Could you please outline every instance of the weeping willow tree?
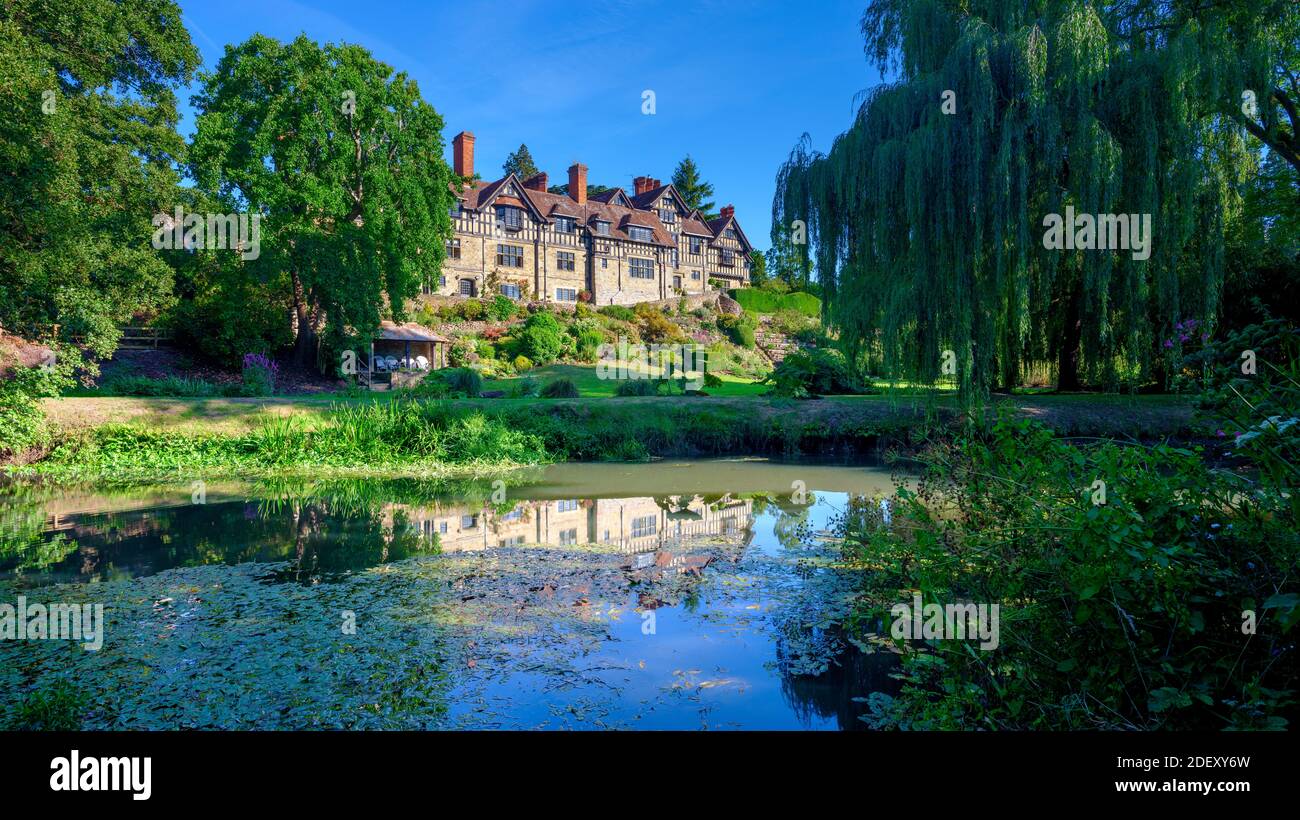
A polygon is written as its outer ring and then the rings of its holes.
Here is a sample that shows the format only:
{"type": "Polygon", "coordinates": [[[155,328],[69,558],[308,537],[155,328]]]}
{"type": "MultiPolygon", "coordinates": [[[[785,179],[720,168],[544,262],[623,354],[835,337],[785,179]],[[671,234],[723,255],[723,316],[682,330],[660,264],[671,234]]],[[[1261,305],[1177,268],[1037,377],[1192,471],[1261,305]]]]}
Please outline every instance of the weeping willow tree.
{"type": "Polygon", "coordinates": [[[952,370],[968,402],[980,399],[993,387],[1016,385],[1029,371],[1055,368],[1059,388],[1131,386],[1163,377],[1162,343],[1177,323],[1192,318],[1212,327],[1223,278],[1225,228],[1240,208],[1239,187],[1258,161],[1260,148],[1241,121],[1244,89],[1273,89],[1278,37],[1267,28],[1293,12],[1278,6],[1271,21],[1267,2],[991,0],[872,0],[862,20],[867,56],[893,81],[872,90],[827,155],[814,151],[806,134],[779,171],[773,209],[773,241],[784,240],[797,219],[807,224],[808,244],[801,246],[823,287],[826,321],[837,329],[851,361],[895,378],[934,383],[952,370]],[[1127,250],[1053,250],[1045,247],[1045,217],[1068,213],[1151,215],[1150,255],[1127,250]]]}

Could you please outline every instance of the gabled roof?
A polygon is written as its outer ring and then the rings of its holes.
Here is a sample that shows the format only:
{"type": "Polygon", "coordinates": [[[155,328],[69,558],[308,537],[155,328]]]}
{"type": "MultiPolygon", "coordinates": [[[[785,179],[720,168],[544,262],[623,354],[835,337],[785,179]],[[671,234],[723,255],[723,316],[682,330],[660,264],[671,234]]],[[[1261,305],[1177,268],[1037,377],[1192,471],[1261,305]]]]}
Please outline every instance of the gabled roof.
{"type": "Polygon", "coordinates": [[[714,237],[720,237],[728,227],[734,227],[746,253],[751,253],[754,249],[744,233],[734,215],[730,216],[721,216],[713,220],[710,220],[707,224],[714,237]]]}
{"type": "Polygon", "coordinates": [[[549,221],[548,217],[540,210],[532,200],[532,194],[538,193],[525,188],[513,172],[500,180],[487,184],[482,188],[478,190],[476,200],[471,203],[466,199],[472,209],[481,210],[499,201],[503,204],[524,208],[528,210],[541,221],[549,221]],[[510,185],[517,196],[505,196],[501,193],[510,185]]]}
{"type": "Polygon", "coordinates": [[[683,211],[687,212],[691,210],[674,186],[670,183],[642,193],[632,198],[633,207],[644,210],[653,208],[666,193],[670,193],[683,211]]]}
{"type": "MultiPolygon", "coordinates": [[[[657,208],[650,207],[668,191],[686,208],[684,201],[671,185],[661,186],[638,197],[647,207],[634,207],[634,203],[621,188],[614,188],[588,198],[586,203],[579,205],[570,196],[525,188],[514,173],[495,181],[476,180],[453,190],[466,209],[481,211],[495,204],[526,208],[538,221],[551,223],[557,215],[571,217],[595,234],[594,221],[610,222],[609,238],[633,242],[629,230],[633,226],[649,228],[652,232],[652,244],[671,248],[676,246],[675,239],[659,218],[657,208]],[[512,182],[516,196],[507,196],[503,190],[512,182]]],[[[679,221],[682,232],[712,240],[725,229],[725,225],[713,228],[721,219],[707,224],[697,210],[690,210],[690,215],[679,221]]],[[[753,249],[741,233],[743,246],[753,249]]]]}
{"type": "Polygon", "coordinates": [[[599,202],[629,208],[633,207],[632,201],[627,196],[623,189],[616,187],[589,197],[589,201],[593,200],[599,202]]]}
{"type": "Polygon", "coordinates": [[[709,228],[703,219],[699,216],[698,211],[692,211],[691,215],[680,220],[681,231],[686,234],[704,237],[711,239],[715,238],[714,234],[709,228]]]}

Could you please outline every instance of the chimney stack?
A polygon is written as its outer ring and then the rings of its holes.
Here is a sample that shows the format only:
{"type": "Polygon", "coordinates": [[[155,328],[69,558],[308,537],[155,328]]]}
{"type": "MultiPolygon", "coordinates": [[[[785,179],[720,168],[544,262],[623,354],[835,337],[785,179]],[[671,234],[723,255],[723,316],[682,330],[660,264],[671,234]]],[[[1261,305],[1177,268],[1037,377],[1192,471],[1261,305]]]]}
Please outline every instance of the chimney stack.
{"type": "Polygon", "coordinates": [[[587,166],[580,163],[575,163],[568,170],[569,179],[568,188],[569,196],[579,205],[585,204],[587,200],[587,166]]]}
{"type": "Polygon", "coordinates": [[[633,179],[635,195],[640,195],[648,191],[653,190],[655,181],[651,178],[647,176],[638,176],[633,179]]]}
{"type": "Polygon", "coordinates": [[[719,211],[723,219],[730,219],[734,217],[734,205],[728,204],[719,211]]]}
{"type": "Polygon", "coordinates": [[[524,187],[528,189],[542,192],[546,192],[548,188],[548,176],[546,172],[539,172],[523,182],[524,187]]]}
{"type": "Polygon", "coordinates": [[[454,171],[459,176],[471,178],[474,174],[474,149],[475,137],[471,132],[462,131],[453,138],[454,171]]]}

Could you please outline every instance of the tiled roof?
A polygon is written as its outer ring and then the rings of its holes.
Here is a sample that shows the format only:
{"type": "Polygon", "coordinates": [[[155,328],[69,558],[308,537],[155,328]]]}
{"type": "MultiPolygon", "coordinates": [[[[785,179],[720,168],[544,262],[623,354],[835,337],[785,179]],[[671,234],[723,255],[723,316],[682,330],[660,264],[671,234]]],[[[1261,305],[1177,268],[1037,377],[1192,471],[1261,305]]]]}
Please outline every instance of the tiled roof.
{"type": "Polygon", "coordinates": [[[646,209],[656,205],[665,192],[671,188],[671,185],[663,185],[651,190],[647,191],[631,198],[634,206],[640,209],[646,209]]]}
{"type": "MultiPolygon", "coordinates": [[[[518,198],[501,196],[496,198],[497,203],[526,208],[530,206],[549,220],[559,215],[574,217],[580,223],[594,229],[593,221],[599,220],[611,223],[609,238],[631,241],[628,230],[631,226],[647,227],[653,230],[653,243],[664,247],[676,247],[675,241],[658,216],[658,210],[653,207],[672,185],[662,185],[630,200],[638,207],[632,208],[610,203],[623,189],[614,188],[588,198],[587,202],[580,205],[566,195],[528,189],[518,184],[515,189],[519,195],[527,198],[528,204],[518,198]]],[[[457,194],[467,209],[480,210],[490,202],[509,177],[494,181],[475,180],[457,194]]],[[[699,211],[693,211],[692,215],[680,219],[679,224],[682,233],[711,238],[717,238],[734,217],[720,217],[706,223],[696,217],[699,211]]],[[[751,247],[737,223],[736,228],[745,246],[751,247]]]]}

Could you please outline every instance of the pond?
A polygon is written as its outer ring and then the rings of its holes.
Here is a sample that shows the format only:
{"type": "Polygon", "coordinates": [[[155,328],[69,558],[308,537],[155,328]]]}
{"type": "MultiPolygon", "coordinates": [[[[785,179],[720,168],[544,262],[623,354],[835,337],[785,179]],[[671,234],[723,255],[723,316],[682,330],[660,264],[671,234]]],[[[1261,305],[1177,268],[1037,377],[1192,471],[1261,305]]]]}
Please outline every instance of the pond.
{"type": "Polygon", "coordinates": [[[102,648],[87,650],[74,640],[0,640],[0,719],[12,725],[29,693],[62,686],[75,693],[77,715],[84,728],[721,729],[860,729],[868,694],[895,691],[895,655],[844,639],[841,629],[859,588],[857,575],[842,563],[834,526],[852,499],[888,497],[895,490],[888,469],[867,465],[737,459],[553,465],[518,479],[431,485],[416,481],[221,483],[88,491],[11,487],[0,498],[0,604],[103,604],[102,648]]]}

